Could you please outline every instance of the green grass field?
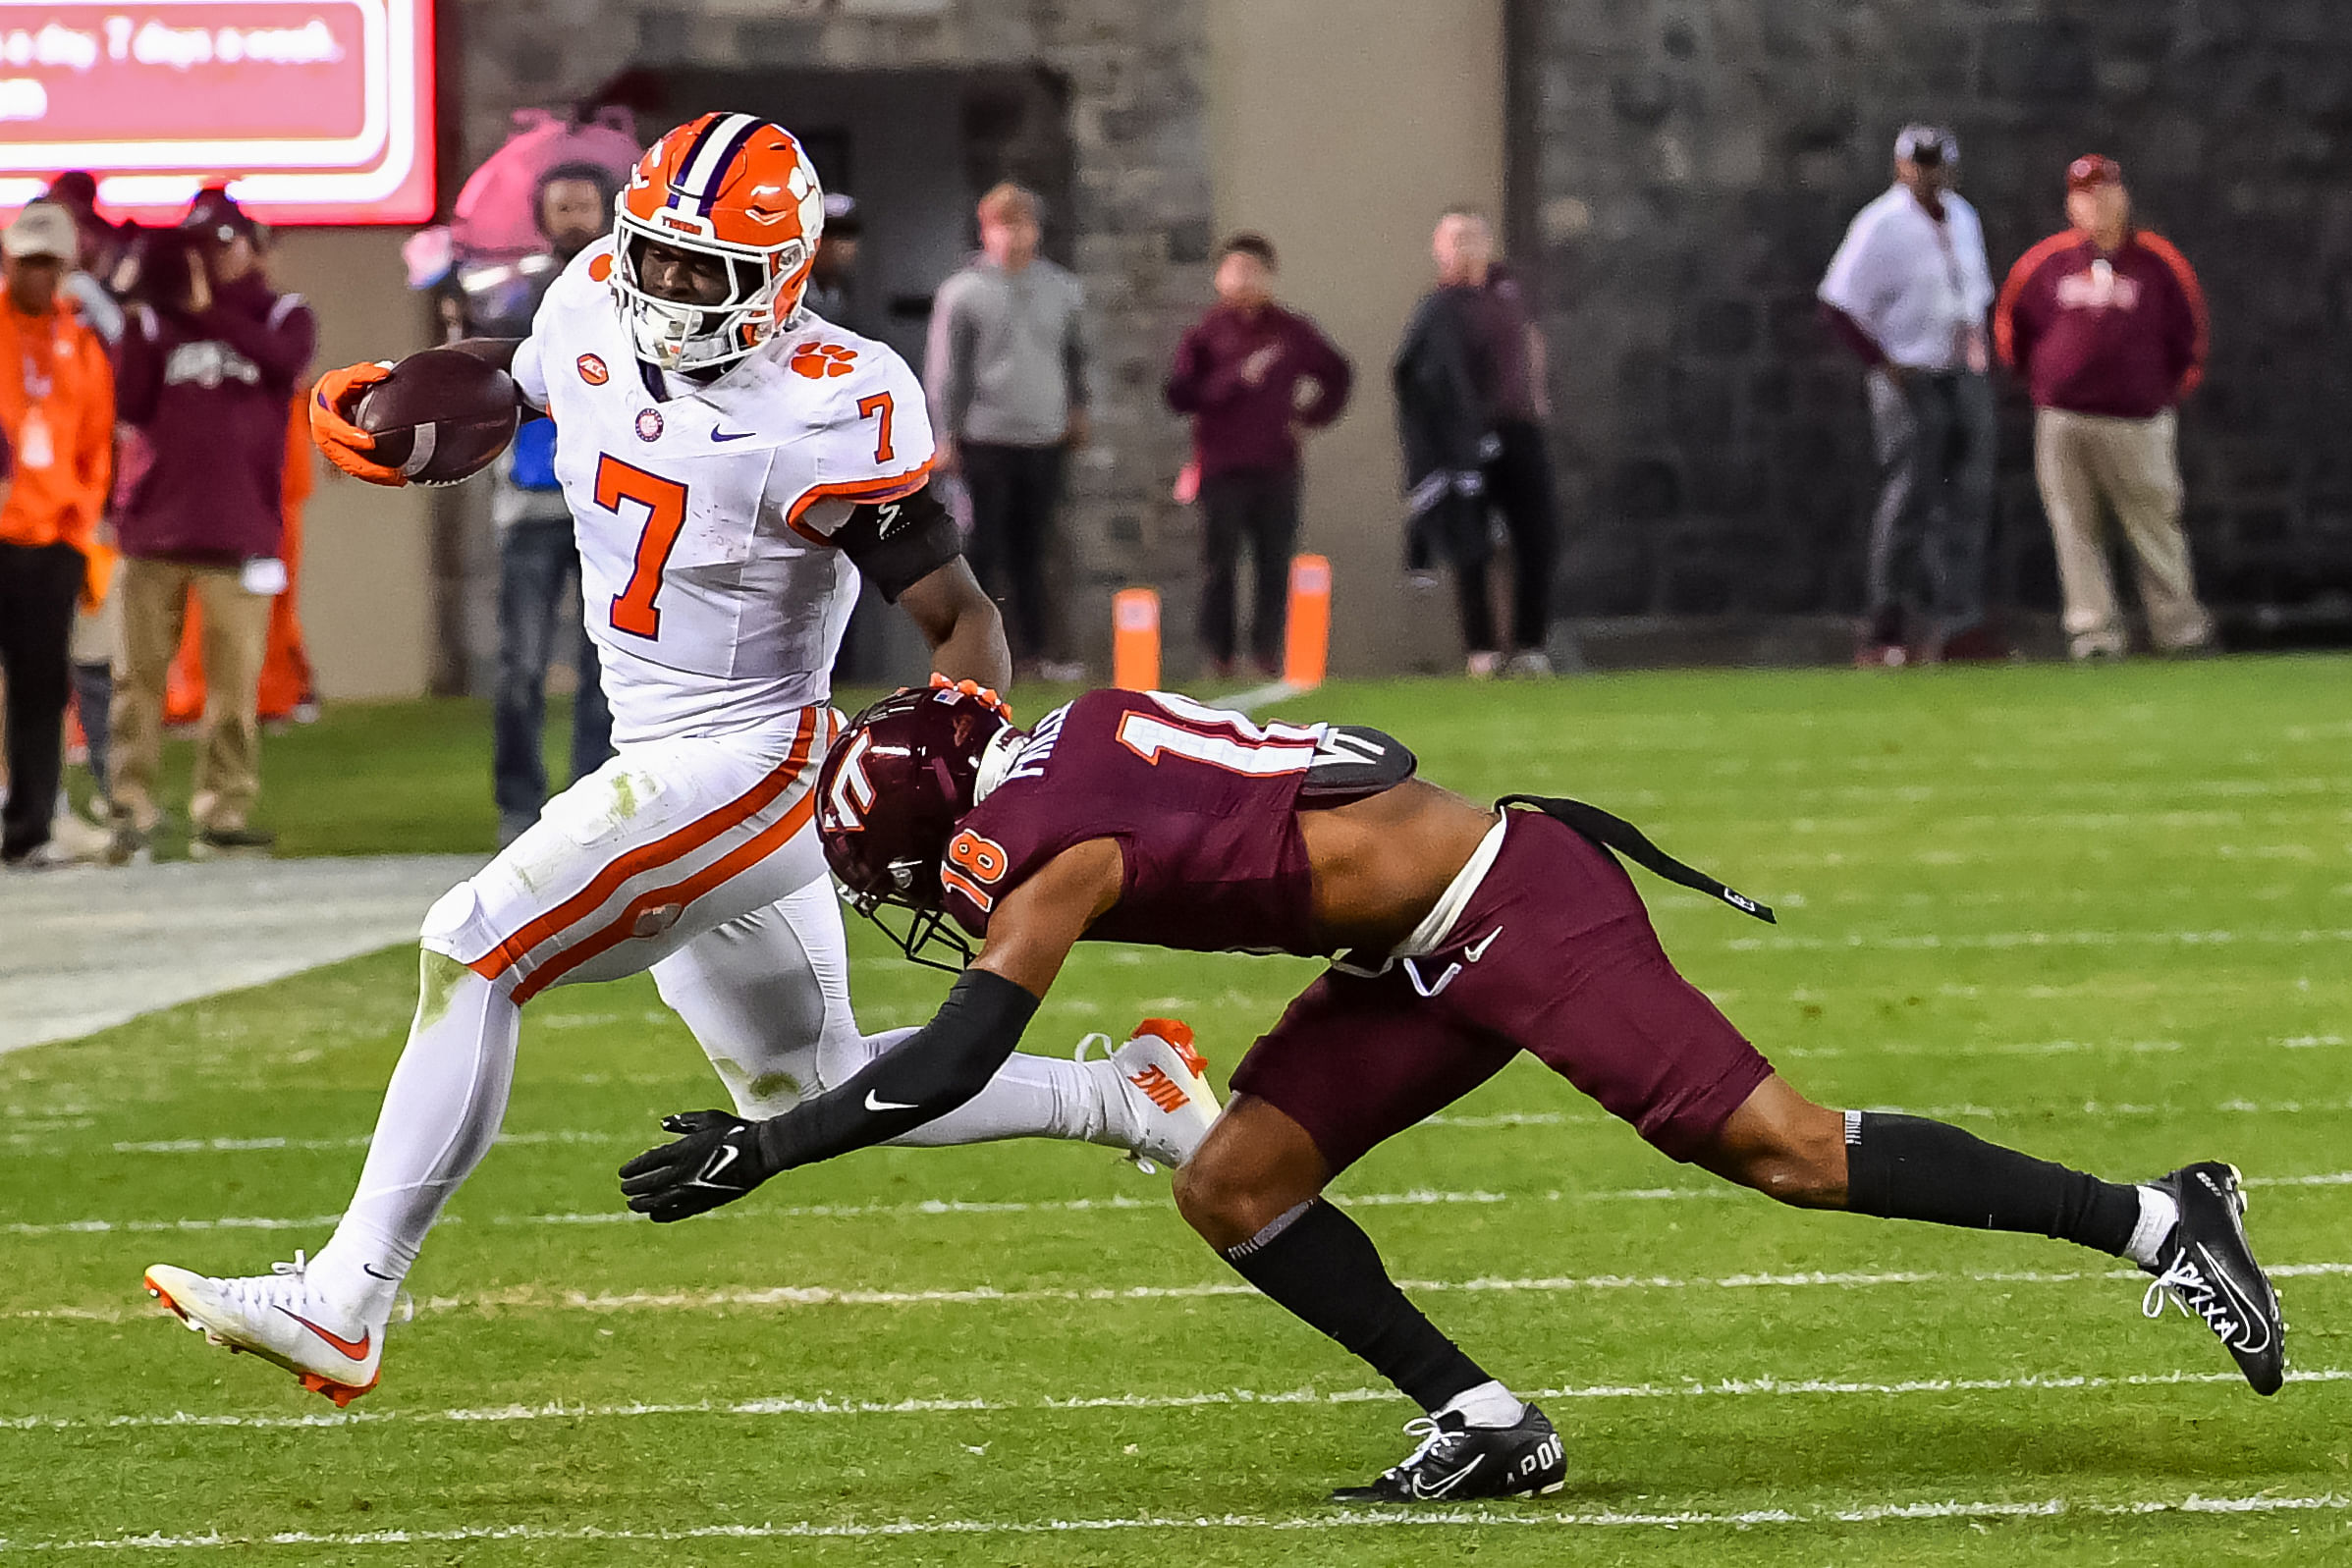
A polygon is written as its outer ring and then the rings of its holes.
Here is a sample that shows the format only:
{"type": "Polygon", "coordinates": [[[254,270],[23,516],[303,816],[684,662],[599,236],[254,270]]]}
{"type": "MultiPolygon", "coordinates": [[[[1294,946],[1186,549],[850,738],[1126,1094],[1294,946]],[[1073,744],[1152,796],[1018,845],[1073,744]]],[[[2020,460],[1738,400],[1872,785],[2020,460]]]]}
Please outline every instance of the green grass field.
{"type": "MultiPolygon", "coordinates": [[[[508,1130],[411,1277],[420,1311],[394,1334],[381,1388],[341,1416],[269,1367],[204,1348],[137,1290],[147,1262],[246,1272],[323,1241],[351,1181],[411,1005],[413,954],[395,950],[0,1061],[0,1557],[336,1563],[2352,1563],[2352,660],[2312,659],[2117,667],[1644,676],[1529,686],[1337,685],[1284,711],[1381,724],[1416,746],[1429,776],[1477,794],[1523,788],[1592,798],[1781,911],[1774,930],[1643,878],[1669,950],[1802,1088],[1832,1105],[1906,1108],[2123,1178],[2213,1156],[2246,1168],[2256,1245],[2285,1275],[2297,1382],[2258,1400],[2199,1325],[2141,1319],[2139,1282],[2062,1244],[1784,1211],[1662,1159],[1530,1061],[1364,1161],[1340,1188],[1433,1317],[1553,1414],[1569,1441],[1570,1486],[1545,1502],[1391,1517],[1338,1513],[1321,1496],[1395,1460],[1409,1409],[1343,1353],[1248,1292],[1176,1219],[1166,1188],[1100,1150],[1031,1145],[867,1153],[782,1180],[722,1214],[658,1231],[622,1212],[612,1170],[653,1138],[655,1114],[723,1102],[699,1052],[644,981],[556,991],[530,1005],[508,1130]]],[[[477,710],[347,711],[270,747],[271,820],[304,850],[465,847],[487,833],[477,710]]],[[[1031,1027],[1032,1050],[1170,1010],[1189,1017],[1222,1072],[1315,968],[1306,962],[1085,949],[1031,1027]]],[[[944,986],[853,931],[866,1026],[920,1021],[944,986]]]]}

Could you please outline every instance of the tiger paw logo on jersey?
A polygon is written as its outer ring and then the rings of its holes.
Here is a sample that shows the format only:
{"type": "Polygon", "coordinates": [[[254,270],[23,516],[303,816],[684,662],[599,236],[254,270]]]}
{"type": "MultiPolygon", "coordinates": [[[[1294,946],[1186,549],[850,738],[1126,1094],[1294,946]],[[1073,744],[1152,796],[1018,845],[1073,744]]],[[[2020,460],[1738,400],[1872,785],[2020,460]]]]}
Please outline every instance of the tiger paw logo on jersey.
{"type": "Polygon", "coordinates": [[[790,369],[813,380],[851,374],[856,356],[855,351],[839,345],[804,343],[797,348],[790,361],[790,369]]]}

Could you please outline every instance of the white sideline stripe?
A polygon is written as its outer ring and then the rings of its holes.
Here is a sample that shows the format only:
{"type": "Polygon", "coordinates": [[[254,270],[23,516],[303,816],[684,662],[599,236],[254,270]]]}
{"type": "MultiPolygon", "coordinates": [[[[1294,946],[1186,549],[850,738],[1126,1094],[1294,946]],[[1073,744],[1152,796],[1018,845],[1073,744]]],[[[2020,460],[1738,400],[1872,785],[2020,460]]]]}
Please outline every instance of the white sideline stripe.
{"type": "Polygon", "coordinates": [[[2112,946],[2130,945],[2223,946],[2235,944],[2302,946],[2352,943],[2352,928],[2244,931],[2211,930],[2007,932],[1948,935],[1937,933],[1880,935],[1852,932],[1839,939],[1789,934],[1723,939],[1706,945],[1715,949],[1734,951],[1819,951],[1843,949],[1937,950],[2001,949],[2057,946],[2112,946]]]}
{"type": "Polygon", "coordinates": [[[1226,697],[1212,700],[1212,705],[1246,714],[1257,708],[1300,694],[1309,688],[1294,685],[1285,680],[1278,680],[1226,697]]]}
{"type": "MultiPolygon", "coordinates": [[[[718,1217],[729,1219],[924,1217],[977,1215],[1170,1212],[1171,1203],[1116,1195],[1098,1199],[1020,1201],[921,1200],[895,1204],[795,1206],[725,1211],[718,1217]]],[[[1326,1195],[1341,1208],[1493,1206],[1519,1203],[1567,1203],[1719,1201],[1743,1195],[1747,1190],[1727,1183],[1705,1187],[1674,1187],[1526,1193],[1415,1189],[1398,1192],[1326,1195]]],[[[147,1234],[247,1229],[260,1230],[313,1229],[333,1226],[339,1215],[303,1217],[238,1217],[146,1220],[90,1219],[53,1222],[13,1222],[1,1229],[12,1235],[147,1234]]],[[[624,1209],[491,1216],[469,1221],[493,1226],[628,1224],[640,1217],[624,1209]]],[[[2247,1187],[2352,1187],[2352,1170],[2290,1176],[2243,1178],[2247,1187]]],[[[1940,1108],[1990,1115],[1997,1112],[1972,1107],[1940,1108]]],[[[1543,1113],[1525,1113],[1507,1124],[1527,1124],[1543,1113]]],[[[439,1219],[441,1225],[468,1223],[465,1216],[439,1219]]],[[[2152,1111],[2158,1108],[2108,1108],[2152,1111]]]]}
{"type": "MultiPolygon", "coordinates": [[[[800,1285],[669,1292],[585,1293],[520,1286],[471,1295],[436,1296],[415,1301],[417,1312],[527,1310],[614,1312],[818,1307],[901,1307],[1017,1304],[1036,1302],[1113,1302],[1256,1297],[1253,1285],[1225,1279],[1191,1284],[1077,1287],[964,1287],[906,1290],[800,1285]]],[[[1942,1271],[1939,1271],[1753,1272],[1716,1277],[1614,1275],[1525,1277],[1481,1276],[1462,1280],[1397,1280],[1399,1287],[1416,1293],[1565,1293],[1617,1290],[1865,1288],[1881,1286],[1956,1283],[2064,1284],[2089,1281],[2148,1281],[2142,1271],[2128,1270],[1942,1271]]],[[[152,1317],[160,1308],[59,1307],[0,1311],[0,1320],[64,1320],[116,1323],[152,1317]]],[[[2323,1262],[2270,1267],[2267,1271],[2273,1279],[2352,1276],[2352,1263],[2323,1262]]]]}
{"type": "MultiPolygon", "coordinates": [[[[523,1404],[432,1411],[356,1410],[278,1416],[175,1413],[91,1417],[0,1416],[0,1432],[165,1428],[305,1429],[392,1423],[489,1424],[675,1416],[817,1417],[1182,1409],[1227,1406],[1332,1406],[1403,1400],[1395,1389],[1367,1387],[1324,1392],[1309,1388],[1273,1392],[1233,1389],[1197,1393],[1045,1396],[1030,1401],[971,1398],[913,1398],[894,1401],[784,1396],[730,1402],[617,1403],[600,1405],[523,1404]]],[[[2109,1377],[2082,1375],[1995,1379],[1923,1379],[1885,1382],[1812,1379],[1743,1379],[1671,1384],[1600,1384],[1517,1390],[1523,1397],[1536,1400],[1644,1400],[1718,1397],[1897,1396],[1924,1393],[2065,1392],[2240,1383],[2241,1374],[2215,1372],[2109,1377]]],[[[2289,1371],[2289,1382],[2327,1383],[2352,1380],[2352,1370],[2289,1371]]]]}
{"type": "Polygon", "coordinates": [[[0,1552],[86,1550],[164,1550],[278,1544],[353,1547],[501,1541],[675,1542],[696,1541],[1032,1536],[1138,1531],[1262,1530],[1319,1532],[1363,1529],[1518,1528],[1522,1530],[1659,1529],[1717,1527],[1869,1525],[1939,1520],[2146,1516],[2171,1513],[2236,1515],[2352,1510],[2352,1496],[2330,1493],[2299,1498],[2265,1493],[2215,1498],[2192,1493],[2182,1498],[2109,1502],[2053,1497],[2036,1500],[1945,1500],[1839,1509],[1645,1512],[1606,1511],[1556,1512],[1525,1504],[1503,1512],[1469,1508],[1362,1511],[1339,1509],[1296,1515],[1148,1516],[1042,1521],[943,1520],[826,1524],[709,1525],[676,1529],[505,1525],[437,1530],[392,1530],[347,1533],[284,1532],[251,1536],[148,1534],[66,1541],[0,1541],[0,1552]]]}
{"type": "MultiPolygon", "coordinates": [[[[371,1135],[358,1134],[329,1138],[293,1138],[278,1136],[114,1142],[111,1149],[118,1154],[236,1153],[283,1150],[310,1152],[363,1150],[371,1143],[371,1135]]],[[[641,1138],[642,1134],[574,1130],[502,1133],[494,1141],[500,1145],[584,1144],[609,1145],[641,1138]]]]}

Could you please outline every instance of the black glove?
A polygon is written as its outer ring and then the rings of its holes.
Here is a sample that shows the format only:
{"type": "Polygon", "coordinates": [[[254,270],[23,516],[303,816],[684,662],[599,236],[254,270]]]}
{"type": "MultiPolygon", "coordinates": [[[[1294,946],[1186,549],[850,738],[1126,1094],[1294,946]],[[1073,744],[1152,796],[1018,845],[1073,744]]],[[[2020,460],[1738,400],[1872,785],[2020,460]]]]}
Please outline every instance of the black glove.
{"type": "Polygon", "coordinates": [[[707,1110],[664,1116],[662,1127],[683,1137],[637,1156],[619,1169],[629,1209],[648,1215],[656,1223],[676,1221],[739,1199],[777,1173],[760,1150],[757,1125],[726,1111],[707,1110]]]}

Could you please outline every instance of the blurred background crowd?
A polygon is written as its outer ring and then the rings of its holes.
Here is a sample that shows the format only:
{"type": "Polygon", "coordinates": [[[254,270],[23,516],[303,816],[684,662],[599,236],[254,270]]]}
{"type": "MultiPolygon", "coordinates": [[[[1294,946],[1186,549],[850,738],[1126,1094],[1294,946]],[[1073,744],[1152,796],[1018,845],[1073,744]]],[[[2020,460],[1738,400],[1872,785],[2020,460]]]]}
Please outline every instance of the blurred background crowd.
{"type": "MultiPolygon", "coordinates": [[[[827,0],[767,34],[635,15],[637,62],[560,101],[596,59],[560,50],[524,71],[497,47],[512,20],[484,21],[459,66],[465,133],[444,147],[445,221],[404,238],[407,325],[349,248],[255,222],[228,185],[205,188],[176,227],[114,221],[91,171],[65,171],[7,227],[1,365],[0,655],[7,687],[6,864],[140,859],[156,831],[162,734],[188,726],[198,740],[188,826],[195,853],[257,849],[263,730],[315,716],[318,692],[301,622],[304,510],[316,484],[300,409],[319,368],[470,335],[520,336],[549,281],[609,227],[613,197],[646,138],[711,106],[770,112],[803,136],[829,188],[810,309],[896,347],[921,371],[957,514],[1027,679],[1105,678],[1110,588],[1140,580],[1169,594],[1172,678],[1271,677],[1279,668],[1290,556],[1328,550],[1340,568],[1337,667],[1534,678],[1631,661],[1836,659],[1880,669],[1983,657],[2172,655],[2352,631],[2351,479],[2306,428],[2344,389],[2314,345],[2338,337],[2352,295],[2322,260],[2352,211],[2306,203],[2315,244],[2295,252],[2260,165],[2217,174],[2297,41],[2352,47],[2339,22],[2243,17],[2199,31],[1906,4],[1910,42],[1801,3],[1738,28],[1700,6],[1598,18],[1579,4],[1519,0],[1442,19],[1384,4],[1382,35],[1285,99],[1279,65],[1310,36],[1299,8],[1209,9],[1210,59],[1176,47],[1197,7],[1147,25],[1117,4],[1127,67],[1049,17],[982,45],[968,5],[929,0],[890,12],[827,0]],[[1401,144],[1330,172],[1282,164],[1298,119],[1380,120],[1366,81],[1418,71],[1455,123],[1391,127],[1401,144]],[[1739,59],[1823,83],[1802,100],[1724,106],[1739,59]],[[2248,277],[2253,247],[2301,280],[2305,338],[2248,277]]],[[[532,423],[491,473],[455,492],[375,508],[369,589],[325,611],[391,677],[493,700],[488,797],[511,838],[551,792],[541,740],[550,698],[571,704],[570,771],[593,769],[610,746],[547,422],[532,423]]],[[[911,634],[873,603],[853,622],[841,674],[877,682],[912,674],[911,634]]],[[[2333,136],[2327,55],[2263,122],[2333,136]]]]}

